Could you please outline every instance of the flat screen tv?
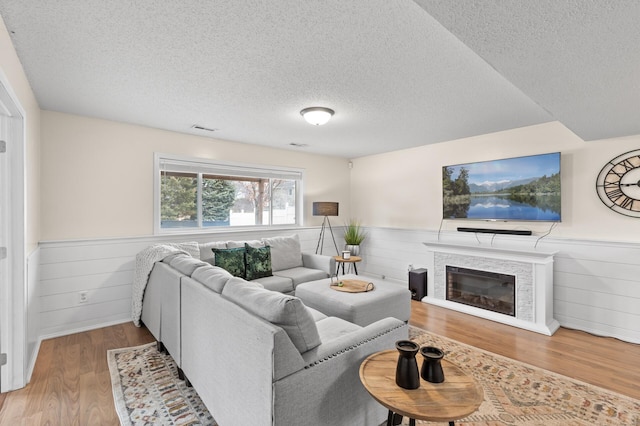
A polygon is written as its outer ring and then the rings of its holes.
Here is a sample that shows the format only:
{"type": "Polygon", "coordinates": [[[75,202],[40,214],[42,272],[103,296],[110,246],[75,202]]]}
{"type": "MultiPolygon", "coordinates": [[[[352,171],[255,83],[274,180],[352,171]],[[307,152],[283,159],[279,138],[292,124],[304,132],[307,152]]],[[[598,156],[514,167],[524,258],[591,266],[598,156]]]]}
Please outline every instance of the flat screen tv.
{"type": "Polygon", "coordinates": [[[442,168],[443,219],[457,219],[499,221],[538,221],[559,222],[561,218],[561,191],[560,152],[446,166],[442,168]]]}

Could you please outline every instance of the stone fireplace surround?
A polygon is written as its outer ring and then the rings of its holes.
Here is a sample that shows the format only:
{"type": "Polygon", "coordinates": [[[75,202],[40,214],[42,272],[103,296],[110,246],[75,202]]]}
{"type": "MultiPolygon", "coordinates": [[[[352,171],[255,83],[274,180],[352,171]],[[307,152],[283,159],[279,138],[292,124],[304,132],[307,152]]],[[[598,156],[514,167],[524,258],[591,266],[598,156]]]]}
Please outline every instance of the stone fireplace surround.
{"type": "Polygon", "coordinates": [[[428,270],[433,271],[427,285],[427,295],[422,301],[513,326],[551,336],[559,327],[558,321],[553,318],[553,257],[555,252],[543,251],[532,249],[513,249],[501,248],[485,245],[469,245],[434,242],[424,242],[429,251],[428,270]],[[516,276],[516,310],[515,317],[455,302],[446,299],[446,265],[512,275],[516,276]]]}

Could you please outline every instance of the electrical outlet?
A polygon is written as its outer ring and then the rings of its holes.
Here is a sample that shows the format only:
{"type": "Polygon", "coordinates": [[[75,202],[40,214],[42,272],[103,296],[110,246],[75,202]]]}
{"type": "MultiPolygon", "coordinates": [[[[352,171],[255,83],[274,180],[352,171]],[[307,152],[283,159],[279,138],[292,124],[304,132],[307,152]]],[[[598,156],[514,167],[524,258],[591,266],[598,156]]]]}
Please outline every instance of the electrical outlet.
{"type": "Polygon", "coordinates": [[[79,297],[78,303],[83,304],[88,302],[88,292],[86,291],[82,291],[78,293],[79,297]]]}

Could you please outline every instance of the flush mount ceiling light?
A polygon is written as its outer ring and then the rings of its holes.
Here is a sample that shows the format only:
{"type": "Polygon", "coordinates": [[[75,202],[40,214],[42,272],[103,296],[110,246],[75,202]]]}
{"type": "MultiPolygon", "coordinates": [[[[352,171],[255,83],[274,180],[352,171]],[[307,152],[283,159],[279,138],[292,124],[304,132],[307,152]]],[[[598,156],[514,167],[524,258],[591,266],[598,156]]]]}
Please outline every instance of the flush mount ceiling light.
{"type": "Polygon", "coordinates": [[[307,122],[313,125],[322,125],[326,124],[334,113],[335,112],[331,109],[323,107],[311,107],[303,109],[299,112],[304,118],[307,122]]]}

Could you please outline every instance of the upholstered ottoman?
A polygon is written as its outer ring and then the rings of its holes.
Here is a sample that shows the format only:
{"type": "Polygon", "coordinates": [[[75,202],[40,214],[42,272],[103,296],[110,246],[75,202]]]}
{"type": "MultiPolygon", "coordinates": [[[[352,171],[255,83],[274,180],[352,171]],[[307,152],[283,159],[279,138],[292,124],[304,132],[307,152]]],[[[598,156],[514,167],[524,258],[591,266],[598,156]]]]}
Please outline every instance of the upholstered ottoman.
{"type": "Polygon", "coordinates": [[[361,326],[365,326],[386,317],[394,317],[403,321],[408,322],[410,315],[410,306],[411,294],[408,289],[400,285],[369,277],[349,274],[338,279],[352,279],[373,282],[375,289],[367,292],[351,293],[334,290],[330,286],[330,279],[323,279],[304,283],[297,286],[295,290],[295,296],[299,297],[305,305],[318,310],[328,316],[338,317],[361,326]]]}

